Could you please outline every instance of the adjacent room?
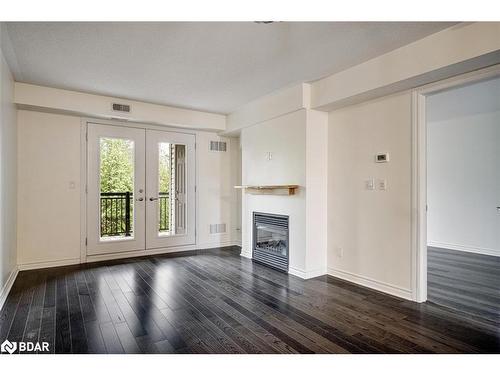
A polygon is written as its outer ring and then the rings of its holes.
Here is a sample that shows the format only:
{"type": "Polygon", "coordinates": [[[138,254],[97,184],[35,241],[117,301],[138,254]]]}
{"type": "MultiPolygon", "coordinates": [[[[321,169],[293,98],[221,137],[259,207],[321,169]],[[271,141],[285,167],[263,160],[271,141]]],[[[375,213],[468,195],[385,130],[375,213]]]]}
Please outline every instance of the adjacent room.
{"type": "Polygon", "coordinates": [[[0,339],[2,353],[183,353],[414,353],[500,353],[500,22],[276,22],[0,22],[1,113],[0,122],[0,339]]]}
{"type": "Polygon", "coordinates": [[[468,313],[471,319],[476,319],[493,328],[500,324],[500,207],[498,203],[500,199],[500,78],[496,78],[452,88],[430,96],[427,101],[427,181],[428,301],[468,313]]]}

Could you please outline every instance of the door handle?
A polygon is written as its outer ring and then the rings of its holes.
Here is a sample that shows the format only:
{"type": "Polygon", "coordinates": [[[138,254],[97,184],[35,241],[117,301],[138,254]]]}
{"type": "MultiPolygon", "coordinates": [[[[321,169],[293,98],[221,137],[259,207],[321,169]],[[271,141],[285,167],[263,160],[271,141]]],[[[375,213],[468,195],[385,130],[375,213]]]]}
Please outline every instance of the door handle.
{"type": "Polygon", "coordinates": [[[150,197],[149,200],[151,201],[155,201],[159,199],[158,197],[150,197]]]}
{"type": "Polygon", "coordinates": [[[145,199],[143,197],[139,197],[141,198],[138,198],[135,200],[141,202],[145,199]]]}

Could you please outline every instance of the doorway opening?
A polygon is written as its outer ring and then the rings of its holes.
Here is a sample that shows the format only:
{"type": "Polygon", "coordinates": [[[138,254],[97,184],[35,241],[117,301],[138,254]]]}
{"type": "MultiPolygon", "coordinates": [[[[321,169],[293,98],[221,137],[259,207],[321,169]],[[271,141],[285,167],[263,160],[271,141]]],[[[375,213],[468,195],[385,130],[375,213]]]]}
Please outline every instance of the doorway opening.
{"type": "Polygon", "coordinates": [[[498,325],[500,321],[500,149],[500,79],[497,69],[490,70],[482,74],[473,75],[427,89],[420,98],[419,160],[420,206],[424,205],[419,217],[420,261],[423,266],[420,270],[420,301],[427,301],[459,311],[471,318],[485,324],[498,325]]]}

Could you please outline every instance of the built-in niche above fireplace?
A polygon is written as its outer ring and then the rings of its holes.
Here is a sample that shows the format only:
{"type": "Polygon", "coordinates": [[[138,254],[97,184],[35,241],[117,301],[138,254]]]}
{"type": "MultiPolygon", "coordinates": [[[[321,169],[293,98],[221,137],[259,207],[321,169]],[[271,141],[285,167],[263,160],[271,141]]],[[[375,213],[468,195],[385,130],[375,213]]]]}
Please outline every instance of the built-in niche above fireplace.
{"type": "Polygon", "coordinates": [[[288,273],[289,255],[289,218],[288,216],[265,213],[253,212],[253,252],[252,257],[253,261],[269,266],[281,271],[288,273]]]}

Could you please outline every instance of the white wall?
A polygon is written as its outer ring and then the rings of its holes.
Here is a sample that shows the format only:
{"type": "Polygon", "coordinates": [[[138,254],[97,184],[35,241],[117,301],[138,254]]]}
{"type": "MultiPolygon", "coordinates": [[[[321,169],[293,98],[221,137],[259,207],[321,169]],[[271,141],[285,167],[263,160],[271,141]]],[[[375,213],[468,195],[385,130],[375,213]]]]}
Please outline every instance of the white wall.
{"type": "Polygon", "coordinates": [[[433,34],[390,52],[316,81],[311,84],[311,108],[325,110],[332,110],[350,104],[358,103],[400,91],[405,90],[496,64],[500,63],[500,22],[468,22],[457,25],[433,34]]]}
{"type": "Polygon", "coordinates": [[[239,143],[237,138],[218,137],[216,133],[202,132],[197,132],[196,136],[197,148],[197,184],[198,205],[197,218],[198,222],[197,239],[198,248],[206,248],[230,245],[241,242],[239,227],[240,227],[240,219],[237,207],[238,199],[234,186],[238,183],[239,167],[239,143]],[[210,140],[221,140],[227,142],[227,152],[217,152],[209,151],[210,140]],[[223,224],[227,224],[227,232],[222,234],[209,234],[209,224],[223,224]]]}
{"type": "Polygon", "coordinates": [[[377,289],[407,298],[411,298],[411,251],[410,247],[411,209],[411,94],[407,92],[344,108],[329,113],[328,148],[328,273],[377,289]],[[387,191],[365,189],[365,180],[370,178],[387,179],[387,191]],[[390,163],[374,163],[374,155],[379,152],[390,152],[390,163]]]}
{"type": "Polygon", "coordinates": [[[233,189],[232,206],[232,217],[231,221],[233,228],[233,242],[241,247],[242,239],[241,225],[242,213],[242,191],[239,189],[234,189],[234,186],[239,186],[242,184],[241,151],[240,137],[237,138],[230,138],[230,143],[231,153],[230,157],[231,169],[231,188],[233,189]]]}
{"type": "MultiPolygon", "coordinates": [[[[18,115],[18,192],[18,257],[21,268],[28,268],[73,263],[78,263],[80,259],[80,199],[82,193],[79,188],[80,182],[80,140],[81,118],[74,116],[19,110],[18,115]],[[70,189],[70,181],[75,182],[76,188],[70,189]]],[[[239,174],[237,139],[222,138],[211,132],[197,131],[196,135],[197,143],[197,248],[203,248],[230,245],[239,241],[239,223],[237,207],[237,196],[233,188],[233,172],[239,174]],[[221,139],[228,141],[228,152],[209,152],[209,141],[221,139]],[[222,234],[209,234],[209,224],[227,223],[227,232],[222,234]]]]}
{"type": "Polygon", "coordinates": [[[306,194],[305,190],[306,180],[306,110],[300,110],[241,130],[242,162],[242,185],[271,185],[296,184],[300,187],[294,196],[260,195],[244,194],[242,200],[242,256],[251,257],[252,249],[252,212],[261,212],[289,215],[290,252],[289,267],[290,273],[304,276],[306,268],[306,237],[305,224],[306,194]],[[272,152],[272,160],[266,160],[266,152],[272,152]]]}
{"type": "Polygon", "coordinates": [[[309,107],[310,97],[310,85],[306,83],[302,83],[289,87],[285,88],[259,98],[242,106],[227,116],[226,127],[226,132],[230,133],[239,131],[243,128],[290,113],[309,107]]]}
{"type": "Polygon", "coordinates": [[[80,119],[77,117],[28,111],[18,111],[18,263],[25,267],[33,263],[47,266],[57,262],[78,263],[80,258],[80,119]],[[75,182],[75,189],[70,189],[70,181],[75,182]]]}
{"type": "Polygon", "coordinates": [[[17,182],[16,175],[17,171],[16,164],[16,139],[17,135],[16,126],[16,111],[13,102],[14,81],[0,48],[0,309],[2,305],[8,288],[9,288],[15,274],[16,266],[16,208],[17,182]]]}
{"type": "Polygon", "coordinates": [[[92,94],[16,82],[15,87],[15,103],[23,107],[44,111],[52,111],[60,113],[103,118],[119,118],[137,122],[142,122],[167,126],[175,126],[181,128],[192,128],[204,130],[226,130],[226,119],[224,115],[173,107],[92,94]],[[130,105],[130,113],[112,112],[112,103],[117,103],[130,105]]]}
{"type": "Polygon", "coordinates": [[[428,118],[427,129],[427,195],[428,209],[427,236],[429,245],[433,246],[500,256],[500,214],[496,209],[500,204],[500,79],[442,93],[429,97],[426,104],[428,118]]]}
{"type": "Polygon", "coordinates": [[[307,110],[306,139],[306,264],[305,268],[307,277],[315,277],[327,273],[328,209],[328,113],[311,110],[307,110]]]}

